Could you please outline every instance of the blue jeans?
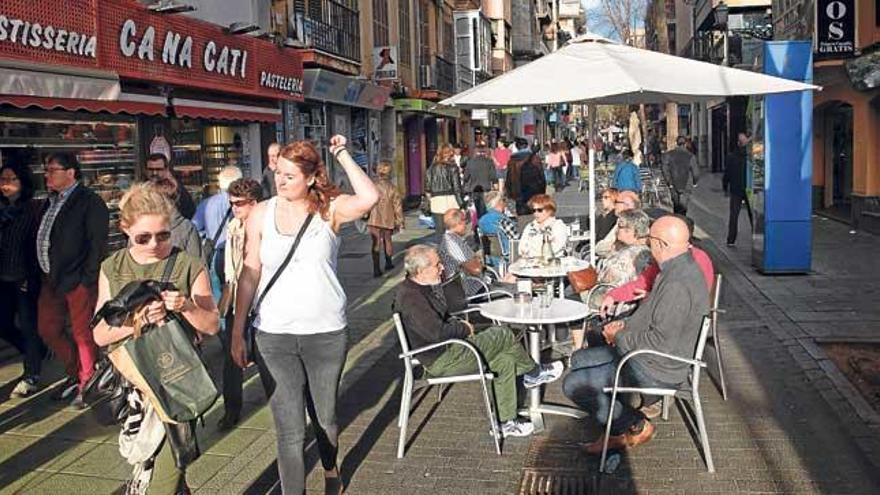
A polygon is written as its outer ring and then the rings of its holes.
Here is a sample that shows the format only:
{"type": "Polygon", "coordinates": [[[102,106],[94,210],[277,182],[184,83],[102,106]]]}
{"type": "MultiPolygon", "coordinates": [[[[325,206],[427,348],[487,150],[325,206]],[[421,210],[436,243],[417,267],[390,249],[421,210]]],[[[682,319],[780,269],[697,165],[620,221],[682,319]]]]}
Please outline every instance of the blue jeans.
{"type": "MultiPolygon", "coordinates": [[[[566,396],[602,424],[606,424],[611,401],[611,394],[603,391],[604,387],[613,385],[614,375],[621,358],[616,348],[609,346],[598,346],[576,351],[571,357],[571,368],[563,383],[563,390],[566,396]]],[[[612,435],[619,435],[645,418],[643,414],[632,407],[618,395],[614,408],[611,431],[612,435]]],[[[641,387],[669,387],[650,378],[634,361],[630,359],[621,374],[621,385],[641,387]]]]}

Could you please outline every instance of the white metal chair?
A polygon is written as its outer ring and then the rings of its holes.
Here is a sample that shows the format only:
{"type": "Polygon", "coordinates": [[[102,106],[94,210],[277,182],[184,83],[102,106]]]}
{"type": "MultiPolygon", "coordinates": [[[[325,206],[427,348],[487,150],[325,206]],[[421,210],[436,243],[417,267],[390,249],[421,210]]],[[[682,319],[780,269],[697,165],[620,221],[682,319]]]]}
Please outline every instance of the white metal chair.
{"type": "Polygon", "coordinates": [[[407,429],[410,413],[411,403],[414,390],[437,385],[441,386],[439,397],[442,393],[442,386],[446,384],[478,381],[481,385],[483,397],[497,454],[501,456],[500,438],[501,434],[493,407],[494,395],[490,400],[488,382],[494,379],[494,375],[488,369],[484,362],[482,357],[474,345],[462,339],[452,339],[415,349],[410,349],[408,341],[399,313],[394,313],[393,318],[402,351],[399,355],[404,364],[404,379],[398,423],[400,430],[397,454],[397,458],[403,458],[407,437],[407,429]],[[415,368],[421,366],[416,356],[427,351],[445,347],[450,345],[457,345],[464,346],[476,358],[478,372],[472,374],[415,379],[415,368]]]}
{"type": "Polygon", "coordinates": [[[624,356],[617,367],[612,387],[605,387],[603,391],[611,393],[611,399],[606,426],[599,468],[600,473],[604,472],[612,421],[614,404],[618,393],[636,393],[663,397],[663,407],[662,418],[667,421],[670,402],[668,399],[683,396],[690,396],[692,401],[696,424],[706,462],[708,472],[715,473],[714,464],[712,459],[699,391],[700,370],[708,365],[702,360],[703,353],[711,326],[711,317],[707,315],[702,320],[693,358],[680,357],[650,349],[642,349],[631,351],[624,356]],[[686,383],[680,388],[674,389],[668,388],[632,387],[620,387],[620,376],[624,366],[634,357],[643,354],[648,354],[688,364],[692,367],[689,388],[686,383]]]}
{"type": "Polygon", "coordinates": [[[724,370],[721,347],[721,343],[718,332],[718,322],[719,314],[725,313],[725,310],[719,308],[720,302],[720,292],[722,281],[722,274],[716,274],[710,299],[711,305],[709,312],[711,320],[711,331],[710,338],[715,352],[722,398],[726,401],[728,397],[724,375],[724,370]]]}

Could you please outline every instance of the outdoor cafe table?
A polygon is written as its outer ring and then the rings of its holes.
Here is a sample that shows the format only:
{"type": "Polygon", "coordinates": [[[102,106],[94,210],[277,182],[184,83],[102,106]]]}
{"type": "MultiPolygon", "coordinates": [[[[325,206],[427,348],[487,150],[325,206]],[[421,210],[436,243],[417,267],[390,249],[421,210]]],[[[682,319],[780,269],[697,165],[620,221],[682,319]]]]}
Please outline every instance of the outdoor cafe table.
{"type": "MultiPolygon", "coordinates": [[[[550,306],[546,308],[540,307],[537,297],[530,303],[517,303],[514,299],[506,298],[484,303],[479,307],[481,315],[493,321],[522,325],[526,325],[528,333],[528,346],[530,355],[536,363],[540,363],[541,346],[539,341],[543,326],[581,320],[587,317],[589,311],[587,305],[580,302],[566,299],[551,299],[550,306]]],[[[580,418],[585,417],[585,413],[579,409],[541,402],[541,393],[538,386],[529,390],[529,402],[528,413],[536,431],[542,431],[544,427],[543,418],[544,413],[580,418]]]]}
{"type": "Polygon", "coordinates": [[[561,262],[547,265],[540,265],[531,260],[521,258],[512,263],[508,268],[508,272],[515,276],[524,278],[551,279],[553,280],[560,279],[558,298],[564,297],[562,279],[566,278],[568,273],[574,271],[578,271],[590,267],[589,262],[571,256],[567,256],[560,259],[561,262]]]}

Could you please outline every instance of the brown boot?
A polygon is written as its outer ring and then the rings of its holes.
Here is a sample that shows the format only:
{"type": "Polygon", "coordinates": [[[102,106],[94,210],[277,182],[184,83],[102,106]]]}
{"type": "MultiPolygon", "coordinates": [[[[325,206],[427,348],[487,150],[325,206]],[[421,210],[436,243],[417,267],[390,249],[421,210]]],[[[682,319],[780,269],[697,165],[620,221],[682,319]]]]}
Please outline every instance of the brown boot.
{"type": "MultiPolygon", "coordinates": [[[[625,450],[628,446],[625,433],[620,435],[613,435],[609,438],[608,445],[608,450],[625,450]]],[[[583,448],[586,453],[590,455],[600,455],[602,451],[603,443],[605,435],[603,434],[596,440],[590,443],[584,444],[583,448]]]]}
{"type": "Polygon", "coordinates": [[[629,428],[625,434],[627,444],[629,448],[632,448],[642,444],[646,443],[652,439],[655,433],[655,427],[649,420],[643,420],[643,421],[629,428]]]}

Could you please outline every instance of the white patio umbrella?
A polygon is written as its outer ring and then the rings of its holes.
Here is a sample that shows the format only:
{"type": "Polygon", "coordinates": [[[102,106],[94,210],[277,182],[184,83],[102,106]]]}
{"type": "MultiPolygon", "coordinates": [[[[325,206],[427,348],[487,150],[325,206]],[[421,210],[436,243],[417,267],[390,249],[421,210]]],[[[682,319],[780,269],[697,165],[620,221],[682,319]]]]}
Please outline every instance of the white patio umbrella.
{"type": "MultiPolygon", "coordinates": [[[[623,45],[594,34],[586,34],[570,41],[559,50],[442,101],[440,105],[470,108],[495,108],[549,105],[562,103],[613,104],[665,103],[669,102],[682,103],[697,102],[732,96],[770,94],[822,89],[817,86],[749,71],[732,68],[623,45]]],[[[595,205],[594,153],[591,148],[589,157],[591,262],[594,262],[595,232],[595,205]]]]}

